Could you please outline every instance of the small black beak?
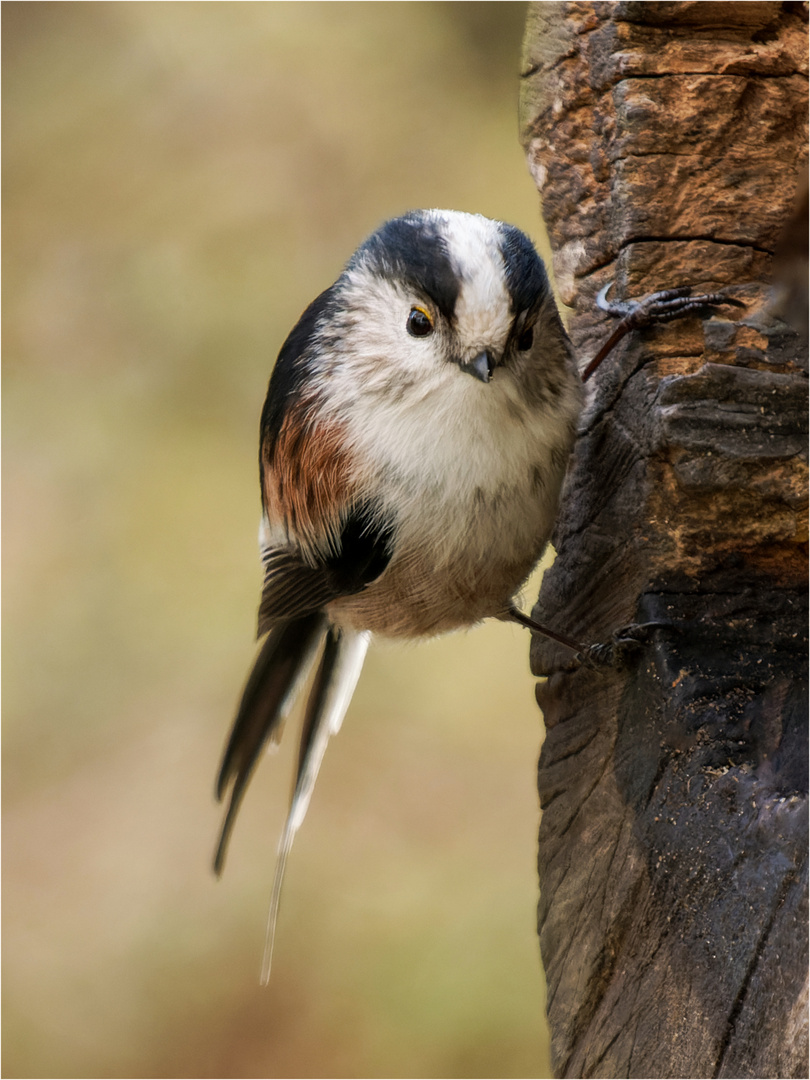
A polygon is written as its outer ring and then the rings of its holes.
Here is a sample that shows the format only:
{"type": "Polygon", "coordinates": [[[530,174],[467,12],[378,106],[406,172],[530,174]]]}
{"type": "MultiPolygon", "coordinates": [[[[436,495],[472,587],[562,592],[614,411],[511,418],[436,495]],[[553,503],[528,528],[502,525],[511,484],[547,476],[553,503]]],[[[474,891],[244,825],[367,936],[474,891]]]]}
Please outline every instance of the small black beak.
{"type": "Polygon", "coordinates": [[[471,361],[459,364],[460,369],[485,383],[489,383],[493,371],[496,365],[494,359],[488,350],[484,350],[474,357],[471,361]]]}

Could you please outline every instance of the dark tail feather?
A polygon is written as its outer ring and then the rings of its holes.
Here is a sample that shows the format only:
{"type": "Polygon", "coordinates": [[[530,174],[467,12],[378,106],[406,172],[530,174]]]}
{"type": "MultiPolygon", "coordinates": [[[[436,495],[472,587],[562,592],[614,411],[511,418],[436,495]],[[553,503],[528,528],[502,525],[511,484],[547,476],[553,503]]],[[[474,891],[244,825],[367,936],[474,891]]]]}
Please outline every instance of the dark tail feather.
{"type": "Polygon", "coordinates": [[[302,680],[307,674],[327,629],[327,619],[322,613],[315,613],[290,622],[285,622],[273,628],[266,639],[247,682],[222,760],[216,787],[217,798],[222,801],[229,783],[233,780],[230,798],[214,860],[214,871],[219,875],[223,867],[227,845],[241,800],[260,753],[270,738],[277,734],[281,721],[291,705],[302,680]]]}
{"type": "Polygon", "coordinates": [[[289,812],[280,841],[270,906],[261,976],[262,985],[266,985],[269,979],[277,918],[286,863],[296,832],[304,818],[329,738],[339,730],[359,677],[370,639],[370,634],[343,631],[330,627],[308,702],[302,730],[298,772],[289,812]]]}

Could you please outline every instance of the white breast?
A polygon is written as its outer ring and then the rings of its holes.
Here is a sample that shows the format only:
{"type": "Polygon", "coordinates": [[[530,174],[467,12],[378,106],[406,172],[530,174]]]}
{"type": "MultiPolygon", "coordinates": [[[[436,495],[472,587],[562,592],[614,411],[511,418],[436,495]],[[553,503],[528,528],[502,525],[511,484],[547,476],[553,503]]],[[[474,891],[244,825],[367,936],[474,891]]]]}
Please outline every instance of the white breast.
{"type": "Polygon", "coordinates": [[[500,369],[486,385],[457,370],[447,372],[448,382],[431,394],[369,409],[360,428],[351,435],[365,470],[367,488],[396,523],[395,554],[384,575],[361,595],[340,603],[340,613],[350,625],[383,633],[408,635],[439,632],[502,613],[541,555],[552,531],[560,487],[573,438],[572,413],[531,414],[519,399],[509,373],[500,369]]]}

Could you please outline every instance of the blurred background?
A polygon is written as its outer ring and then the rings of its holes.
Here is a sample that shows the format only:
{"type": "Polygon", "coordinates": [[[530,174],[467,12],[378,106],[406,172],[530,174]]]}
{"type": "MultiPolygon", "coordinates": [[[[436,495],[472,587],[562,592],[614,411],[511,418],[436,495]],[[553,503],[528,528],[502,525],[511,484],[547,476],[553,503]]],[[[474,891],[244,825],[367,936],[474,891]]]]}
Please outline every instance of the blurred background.
{"type": "Polygon", "coordinates": [[[258,592],[258,418],[274,356],[302,309],[335,278],[357,244],[385,219],[416,206],[446,206],[504,218],[541,240],[538,202],[517,139],[517,78],[524,3],[40,3],[2,4],[4,159],[4,744],[3,767],[4,1076],[548,1077],[542,976],[535,930],[537,802],[534,771],[542,736],[524,632],[498,624],[423,645],[373,648],[343,730],[329,749],[312,805],[290,860],[270,988],[260,989],[258,977],[276,844],[290,788],[295,735],[257,771],[240,815],[224,877],[217,883],[209,867],[222,812],[212,793],[219,756],[251,657],[258,592]]]}

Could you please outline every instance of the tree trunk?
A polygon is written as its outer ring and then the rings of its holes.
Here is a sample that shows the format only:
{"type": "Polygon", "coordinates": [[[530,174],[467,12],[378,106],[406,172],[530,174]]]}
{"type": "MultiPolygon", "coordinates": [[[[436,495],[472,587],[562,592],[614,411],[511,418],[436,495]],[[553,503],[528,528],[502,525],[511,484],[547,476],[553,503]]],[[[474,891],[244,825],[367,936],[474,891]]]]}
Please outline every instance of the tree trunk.
{"type": "MultiPolygon", "coordinates": [[[[768,288],[779,239],[792,210],[807,152],[807,5],[795,3],[530,3],[524,54],[522,133],[552,242],[558,289],[574,310],[568,331],[585,359],[608,334],[611,322],[593,305],[596,292],[611,279],[619,299],[678,284],[727,292],[747,305],[633,335],[600,367],[569,472],[555,539],[559,557],[545,577],[534,617],[582,640],[600,641],[631,622],[653,624],[648,642],[622,672],[565,671],[562,651],[536,638],[532,654],[547,731],[538,773],[541,801],[539,922],[555,1068],[560,1076],[794,1077],[807,1075],[807,724],[806,337],[773,318],[768,288]]],[[[798,264],[783,262],[783,277],[806,276],[806,225],[798,264]]]]}

